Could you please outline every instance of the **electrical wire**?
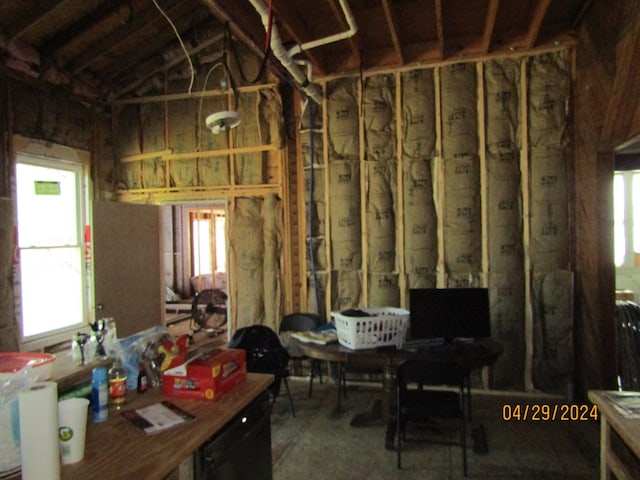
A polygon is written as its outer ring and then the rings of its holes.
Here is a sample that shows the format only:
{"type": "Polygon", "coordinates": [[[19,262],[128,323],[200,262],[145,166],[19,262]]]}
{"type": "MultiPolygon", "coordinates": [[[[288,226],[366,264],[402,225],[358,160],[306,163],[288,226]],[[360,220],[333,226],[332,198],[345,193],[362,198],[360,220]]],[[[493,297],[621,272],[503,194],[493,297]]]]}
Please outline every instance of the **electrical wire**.
{"type": "Polygon", "coordinates": [[[198,111],[198,120],[197,124],[198,128],[197,135],[198,139],[197,144],[196,151],[200,151],[201,147],[201,130],[202,132],[201,124],[203,123],[202,118],[202,108],[204,96],[210,75],[212,74],[215,69],[221,66],[225,68],[226,72],[226,65],[222,62],[218,61],[208,71],[205,78],[199,102],[198,111]]]}
{"type": "Polygon", "coordinates": [[[273,10],[272,8],[273,0],[269,0],[268,9],[268,19],[266,33],[264,51],[264,55],[266,56],[268,52],[270,46],[271,40],[271,35],[273,16],[273,10]]]}
{"type": "Polygon", "coordinates": [[[152,0],[154,4],[159,11],[164,17],[172,28],[184,52],[190,68],[191,76],[188,91],[189,95],[192,91],[193,86],[195,79],[195,70],[192,62],[187,50],[179,33],[177,29],[172,21],[159,5],[156,0],[152,0]]]}
{"type": "MultiPolygon", "coordinates": [[[[272,4],[270,0],[268,14],[267,31],[265,39],[265,45],[264,54],[259,67],[258,72],[254,79],[249,79],[243,69],[235,44],[230,42],[231,49],[238,67],[239,72],[244,83],[252,84],[252,85],[257,83],[263,76],[270,53],[271,34],[272,24],[272,4]]],[[[227,35],[229,31],[228,22],[227,24],[227,35]]]]}

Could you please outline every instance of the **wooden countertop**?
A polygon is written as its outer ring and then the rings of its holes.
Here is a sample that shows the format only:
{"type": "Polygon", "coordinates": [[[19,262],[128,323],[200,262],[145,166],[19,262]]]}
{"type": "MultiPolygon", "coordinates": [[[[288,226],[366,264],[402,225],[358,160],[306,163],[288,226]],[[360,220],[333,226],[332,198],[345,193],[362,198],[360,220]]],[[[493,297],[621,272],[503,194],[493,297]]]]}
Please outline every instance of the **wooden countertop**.
{"type": "Polygon", "coordinates": [[[167,399],[196,416],[195,420],[153,435],[147,435],[132,424],[116,411],[110,409],[109,418],[105,423],[94,423],[89,418],[88,425],[84,461],[71,465],[62,465],[62,479],[101,480],[129,478],[134,479],[163,479],[168,475],[208,439],[218,431],[271,384],[273,380],[273,375],[248,373],[246,381],[212,401],[162,397],[161,389],[154,389],[139,395],[128,393],[127,402],[123,409],[139,408],[167,399]]]}
{"type": "Polygon", "coordinates": [[[608,396],[609,391],[588,391],[588,397],[593,403],[597,405],[599,412],[615,430],[638,459],[640,457],[640,418],[629,418],[624,416],[614,407],[614,403],[608,396]]]}

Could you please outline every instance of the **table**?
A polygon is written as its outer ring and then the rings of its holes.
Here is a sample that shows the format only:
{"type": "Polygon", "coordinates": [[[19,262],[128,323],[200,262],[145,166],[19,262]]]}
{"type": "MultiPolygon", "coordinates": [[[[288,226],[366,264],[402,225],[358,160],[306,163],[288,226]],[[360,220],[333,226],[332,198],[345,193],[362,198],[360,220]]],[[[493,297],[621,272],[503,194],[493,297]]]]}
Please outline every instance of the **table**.
{"type": "Polygon", "coordinates": [[[600,417],[601,438],[600,443],[600,479],[607,480],[612,478],[629,479],[639,478],[640,464],[640,418],[629,418],[624,416],[615,407],[615,402],[609,394],[623,392],[593,391],[588,391],[588,398],[597,406],[600,417]]]}
{"type": "MultiPolygon", "coordinates": [[[[396,369],[403,361],[416,355],[416,352],[388,347],[374,349],[352,350],[337,343],[322,345],[293,339],[303,355],[313,359],[344,364],[354,363],[383,369],[383,396],[382,421],[386,423],[387,427],[385,438],[385,445],[387,449],[393,449],[395,441],[395,409],[396,369]]],[[[503,345],[489,338],[483,338],[470,343],[458,342],[452,344],[451,348],[437,353],[439,359],[451,361],[470,370],[490,365],[503,353],[503,345]]],[[[372,413],[360,414],[360,419],[364,417],[371,417],[372,413]]],[[[340,389],[338,389],[338,403],[339,401],[340,389]]],[[[359,419],[354,419],[357,424],[359,419]]]]}
{"type": "MultiPolygon", "coordinates": [[[[75,464],[61,466],[62,479],[102,480],[128,478],[133,479],[163,479],[173,471],[196,450],[235,417],[237,413],[247,406],[270,386],[273,380],[273,375],[247,373],[247,380],[222,395],[219,399],[214,401],[174,398],[167,398],[181,408],[195,415],[195,420],[152,435],[146,435],[114,410],[110,411],[108,420],[103,423],[93,423],[89,420],[85,449],[85,459],[75,464]]],[[[165,399],[160,389],[153,389],[143,394],[129,396],[124,408],[131,409],[149,405],[165,399]]]]}

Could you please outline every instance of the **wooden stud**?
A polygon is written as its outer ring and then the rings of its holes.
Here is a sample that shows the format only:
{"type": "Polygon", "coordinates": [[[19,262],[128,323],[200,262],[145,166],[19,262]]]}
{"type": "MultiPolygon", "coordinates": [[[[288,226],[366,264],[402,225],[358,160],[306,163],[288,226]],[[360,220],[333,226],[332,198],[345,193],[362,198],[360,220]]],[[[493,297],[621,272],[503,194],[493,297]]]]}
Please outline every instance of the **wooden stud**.
{"type": "Polygon", "coordinates": [[[521,87],[520,102],[522,125],[522,139],[520,164],[521,174],[521,189],[523,224],[524,276],[525,328],[525,366],[524,377],[525,390],[532,391],[534,387],[532,378],[533,358],[533,322],[532,299],[532,274],[530,252],[530,217],[529,158],[528,125],[528,108],[527,57],[521,61],[521,72],[520,83],[521,87]]]}
{"type": "Polygon", "coordinates": [[[368,305],[368,264],[367,260],[368,256],[368,230],[366,218],[367,200],[366,194],[367,186],[367,165],[365,141],[364,116],[364,77],[362,81],[358,82],[357,96],[359,103],[359,145],[360,167],[360,191],[361,209],[360,213],[361,223],[362,275],[362,292],[361,301],[364,305],[368,305]]]}
{"type": "Polygon", "coordinates": [[[403,153],[402,106],[402,96],[403,86],[400,73],[395,73],[396,94],[395,98],[396,108],[396,154],[397,160],[396,177],[396,217],[395,221],[396,227],[396,271],[398,275],[398,286],[400,293],[400,305],[408,305],[408,299],[406,298],[407,284],[407,277],[406,272],[404,226],[405,217],[404,212],[404,184],[403,167],[404,165],[402,151],[403,153]]]}
{"type": "Polygon", "coordinates": [[[440,76],[440,68],[436,68],[433,75],[435,92],[434,97],[435,101],[436,125],[436,155],[433,160],[432,171],[433,193],[436,207],[437,223],[437,246],[438,250],[437,277],[436,282],[439,287],[446,286],[446,277],[444,255],[444,163],[442,153],[442,124],[440,76]]]}

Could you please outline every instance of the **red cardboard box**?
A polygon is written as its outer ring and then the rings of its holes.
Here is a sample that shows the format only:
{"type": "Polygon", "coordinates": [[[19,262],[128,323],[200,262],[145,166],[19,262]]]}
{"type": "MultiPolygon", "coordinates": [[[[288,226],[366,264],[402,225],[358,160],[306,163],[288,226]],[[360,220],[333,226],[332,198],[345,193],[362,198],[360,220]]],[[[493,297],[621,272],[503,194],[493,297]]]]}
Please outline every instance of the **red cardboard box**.
{"type": "Polygon", "coordinates": [[[218,398],[223,393],[246,380],[246,351],[239,349],[217,349],[194,358],[182,365],[166,370],[163,374],[162,388],[164,396],[213,400],[218,398]]]}

